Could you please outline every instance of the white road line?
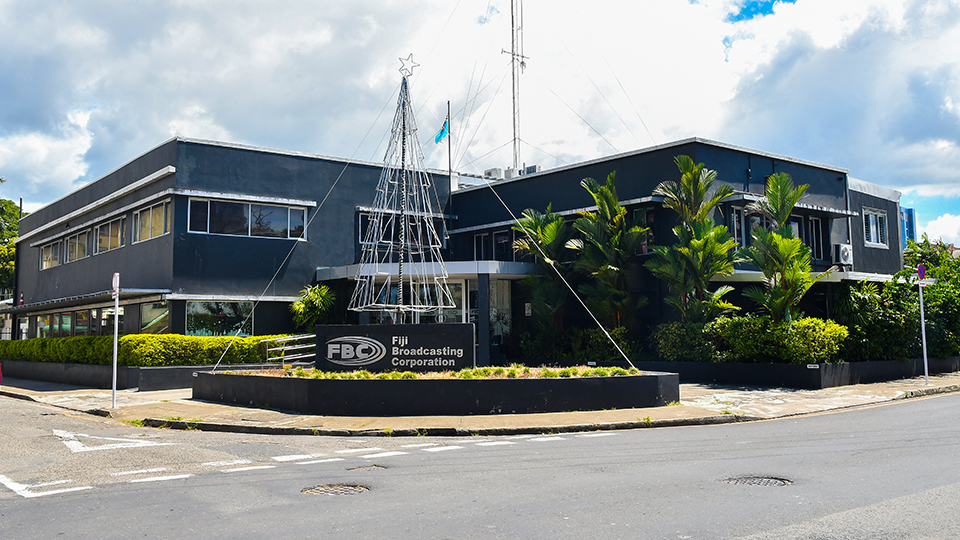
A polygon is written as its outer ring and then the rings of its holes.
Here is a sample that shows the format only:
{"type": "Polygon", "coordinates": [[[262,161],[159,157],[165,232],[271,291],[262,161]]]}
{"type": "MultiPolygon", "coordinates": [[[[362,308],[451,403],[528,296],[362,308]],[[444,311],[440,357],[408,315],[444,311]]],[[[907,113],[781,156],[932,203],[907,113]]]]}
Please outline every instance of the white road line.
{"type": "Polygon", "coordinates": [[[162,481],[182,479],[188,478],[193,476],[193,474],[184,474],[180,475],[175,475],[167,476],[153,477],[138,479],[130,480],[129,483],[140,483],[147,482],[162,481]]]}
{"type": "Polygon", "coordinates": [[[141,474],[153,473],[166,471],[166,468],[161,467],[159,468],[155,468],[139,470],[135,470],[119,472],[111,473],[111,476],[117,477],[118,476],[132,475],[141,474]]]}
{"type": "Polygon", "coordinates": [[[55,481],[37,484],[26,486],[31,489],[35,488],[52,486],[55,485],[60,485],[72,482],[72,480],[58,480],[60,481],[55,481]]]}
{"type": "Polygon", "coordinates": [[[246,460],[241,459],[241,460],[224,461],[206,462],[201,464],[202,466],[209,467],[221,467],[235,465],[242,465],[251,463],[251,460],[246,460]]]}
{"type": "Polygon", "coordinates": [[[419,444],[415,444],[403,445],[400,447],[405,448],[421,448],[426,447],[435,446],[438,444],[434,443],[423,443],[419,444]]]}
{"type": "Polygon", "coordinates": [[[52,430],[54,435],[60,439],[72,452],[80,452],[117,449],[124,448],[130,448],[171,445],[177,443],[161,443],[145,440],[105,437],[94,436],[80,433],[75,433],[58,430],[52,430]],[[96,440],[118,441],[112,444],[105,444],[98,446],[88,446],[79,441],[78,437],[96,440]]]}
{"type": "Polygon", "coordinates": [[[461,449],[464,447],[460,446],[456,446],[450,445],[452,446],[442,446],[431,448],[426,448],[422,451],[429,452],[438,452],[450,450],[461,449]]]}
{"type": "Polygon", "coordinates": [[[369,448],[351,449],[339,450],[335,452],[338,453],[343,454],[356,453],[373,451],[382,450],[378,447],[371,447],[369,448]]]}
{"type": "MultiPolygon", "coordinates": [[[[36,493],[30,491],[30,487],[37,487],[17,483],[5,476],[0,475],[0,483],[15,493],[25,498],[34,498],[49,495],[71,492],[93,489],[90,486],[78,487],[54,490],[36,493]]],[[[72,480],[56,481],[55,483],[62,483],[72,482],[72,480]]],[[[53,483],[49,483],[45,485],[52,485],[53,483]]]]}
{"type": "Polygon", "coordinates": [[[271,458],[274,460],[280,462],[299,461],[303,460],[312,459],[323,456],[325,454],[302,454],[300,455],[292,455],[276,456],[271,458]]]}
{"type": "Polygon", "coordinates": [[[409,454],[408,452],[394,451],[389,451],[387,452],[382,452],[382,453],[359,456],[362,458],[369,459],[376,458],[389,457],[409,454]]]}
{"type": "Polygon", "coordinates": [[[296,463],[299,465],[306,465],[324,463],[334,462],[339,461],[343,461],[343,458],[329,458],[325,459],[301,462],[296,463]]]}
{"type": "Polygon", "coordinates": [[[493,441],[489,442],[476,443],[476,446],[492,446],[509,445],[513,445],[518,443],[508,441],[493,441]]]}
{"type": "Polygon", "coordinates": [[[255,470],[270,469],[277,467],[273,465],[264,465],[262,466],[258,466],[244,467],[229,469],[225,469],[221,471],[225,473],[255,470]]]}
{"type": "Polygon", "coordinates": [[[598,437],[613,436],[617,435],[617,433],[605,432],[599,432],[597,433],[589,433],[577,435],[579,437],[598,437]]]}
{"type": "Polygon", "coordinates": [[[558,436],[545,436],[543,437],[538,437],[527,439],[530,441],[534,441],[538,442],[543,441],[547,441],[566,440],[562,437],[558,436]]]}

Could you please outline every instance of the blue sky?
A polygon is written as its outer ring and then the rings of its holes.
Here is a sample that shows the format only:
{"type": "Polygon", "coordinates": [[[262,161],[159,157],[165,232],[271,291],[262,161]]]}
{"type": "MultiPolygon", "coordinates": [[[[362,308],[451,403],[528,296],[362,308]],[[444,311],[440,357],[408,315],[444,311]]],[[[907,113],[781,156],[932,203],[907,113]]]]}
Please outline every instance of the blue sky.
{"type": "MultiPolygon", "coordinates": [[[[65,2],[37,0],[0,0],[0,175],[8,179],[0,194],[35,209],[101,176],[174,135],[220,140],[375,161],[381,159],[398,82],[399,58],[412,53],[420,65],[410,82],[428,165],[446,167],[446,147],[431,143],[451,100],[455,166],[466,173],[510,165],[512,129],[509,68],[510,0],[439,0],[263,3],[255,0],[65,2]]],[[[852,176],[903,191],[903,203],[917,208],[920,226],[951,242],[960,240],[960,0],[798,0],[794,1],[680,0],[610,0],[587,4],[574,0],[524,3],[523,29],[526,68],[521,76],[521,161],[549,168],[693,136],[708,138],[850,169],[852,176]]]]}

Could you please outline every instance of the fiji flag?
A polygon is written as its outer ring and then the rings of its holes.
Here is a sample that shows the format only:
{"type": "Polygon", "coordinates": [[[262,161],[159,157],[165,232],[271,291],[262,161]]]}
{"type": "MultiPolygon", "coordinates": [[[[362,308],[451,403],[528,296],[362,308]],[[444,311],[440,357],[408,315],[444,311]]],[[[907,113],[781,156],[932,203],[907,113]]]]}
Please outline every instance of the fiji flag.
{"type": "Polygon", "coordinates": [[[444,122],[442,127],[435,137],[435,144],[438,144],[445,138],[449,135],[449,117],[444,122]]]}

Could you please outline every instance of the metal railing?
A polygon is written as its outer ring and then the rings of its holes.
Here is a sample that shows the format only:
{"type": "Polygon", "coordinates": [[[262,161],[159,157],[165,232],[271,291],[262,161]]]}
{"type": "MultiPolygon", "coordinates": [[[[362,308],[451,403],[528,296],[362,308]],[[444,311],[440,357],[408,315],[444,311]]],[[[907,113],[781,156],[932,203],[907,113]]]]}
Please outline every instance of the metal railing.
{"type": "Polygon", "coordinates": [[[312,360],[315,358],[316,338],[316,334],[306,334],[302,335],[292,336],[278,338],[265,339],[260,342],[267,344],[266,355],[266,362],[278,362],[286,363],[312,360]],[[272,347],[271,344],[277,344],[272,347]]]}

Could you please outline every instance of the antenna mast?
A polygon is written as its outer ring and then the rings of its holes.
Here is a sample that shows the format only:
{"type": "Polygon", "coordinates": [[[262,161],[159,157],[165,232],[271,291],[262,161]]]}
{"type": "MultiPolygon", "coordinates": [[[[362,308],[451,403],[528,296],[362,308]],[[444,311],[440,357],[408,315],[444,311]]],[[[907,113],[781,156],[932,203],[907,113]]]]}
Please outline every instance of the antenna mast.
{"type": "MultiPolygon", "coordinates": [[[[523,49],[522,30],[523,26],[522,17],[522,0],[511,0],[511,50],[512,82],[513,116],[513,168],[517,170],[520,162],[520,112],[519,89],[519,76],[526,67],[525,61],[527,57],[523,55],[523,49]]],[[[502,49],[502,53],[508,52],[502,49]]]]}

